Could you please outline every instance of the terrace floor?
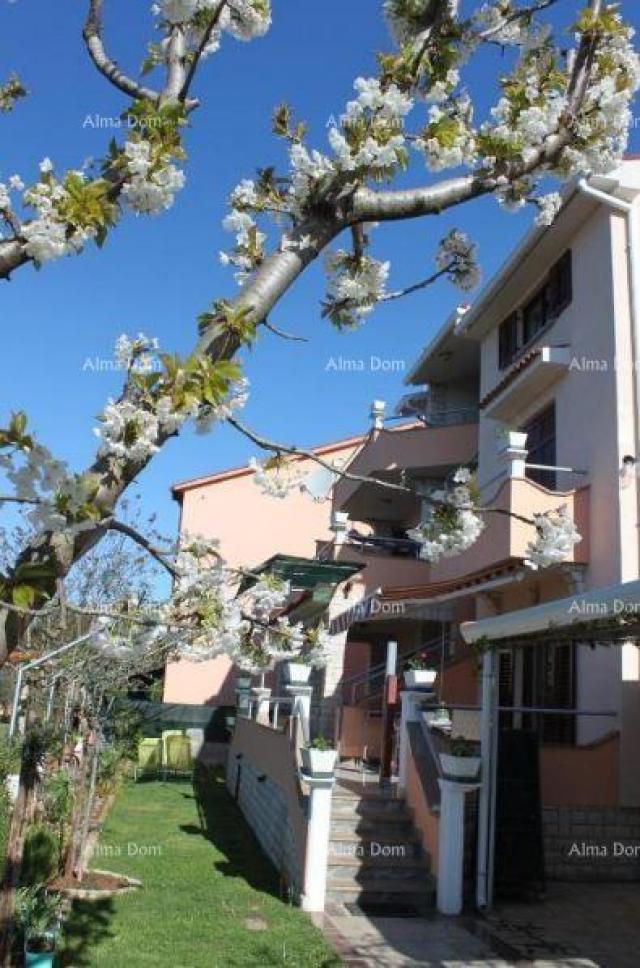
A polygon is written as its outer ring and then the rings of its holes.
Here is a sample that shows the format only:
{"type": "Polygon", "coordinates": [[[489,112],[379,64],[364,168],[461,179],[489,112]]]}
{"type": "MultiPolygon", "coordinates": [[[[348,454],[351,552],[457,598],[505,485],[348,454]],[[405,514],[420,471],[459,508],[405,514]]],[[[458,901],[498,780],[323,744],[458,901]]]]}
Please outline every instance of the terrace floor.
{"type": "Polygon", "coordinates": [[[486,918],[473,917],[447,918],[435,914],[428,918],[402,917],[368,917],[336,905],[317,921],[349,968],[418,968],[561,968],[636,968],[640,962],[640,884],[555,884],[550,885],[547,900],[537,903],[501,904],[486,918]]]}

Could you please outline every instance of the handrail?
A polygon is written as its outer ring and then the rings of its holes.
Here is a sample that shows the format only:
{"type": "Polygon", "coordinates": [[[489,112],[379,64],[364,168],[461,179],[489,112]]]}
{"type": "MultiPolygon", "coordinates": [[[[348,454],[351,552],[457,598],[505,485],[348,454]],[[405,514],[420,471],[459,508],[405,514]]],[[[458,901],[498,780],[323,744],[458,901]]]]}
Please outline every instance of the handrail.
{"type": "MultiPolygon", "coordinates": [[[[373,666],[365,673],[359,673],[346,679],[342,680],[341,684],[343,687],[354,683],[355,685],[359,681],[365,681],[370,678],[374,677],[377,672],[386,669],[386,660],[373,666]]],[[[417,654],[424,651],[435,651],[436,648],[441,648],[442,644],[442,636],[429,641],[417,647],[413,650],[398,657],[399,661],[403,662],[417,654]]]]}
{"type": "MultiPolygon", "coordinates": [[[[366,673],[362,673],[357,676],[351,677],[347,680],[343,680],[342,685],[343,693],[346,686],[350,690],[353,702],[357,705],[358,701],[357,696],[357,690],[359,686],[365,683],[374,681],[383,677],[386,671],[386,661],[369,669],[366,673]]],[[[404,671],[408,661],[417,654],[422,653],[436,653],[441,651],[443,646],[442,637],[440,637],[423,644],[398,658],[398,671],[399,673],[404,671]]],[[[372,698],[370,695],[365,698],[372,698]]]]}

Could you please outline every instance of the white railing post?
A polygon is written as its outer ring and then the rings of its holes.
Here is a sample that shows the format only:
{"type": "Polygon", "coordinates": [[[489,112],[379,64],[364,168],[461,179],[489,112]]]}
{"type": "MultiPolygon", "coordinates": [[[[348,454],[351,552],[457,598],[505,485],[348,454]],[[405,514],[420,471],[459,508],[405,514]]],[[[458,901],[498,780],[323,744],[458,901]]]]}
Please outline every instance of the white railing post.
{"type": "Polygon", "coordinates": [[[438,780],[441,790],[438,861],[437,908],[440,913],[447,915],[457,915],[461,913],[463,905],[464,839],[465,794],[478,789],[479,783],[467,783],[444,778],[438,780]]]}
{"type": "Polygon", "coordinates": [[[525,477],[525,466],[528,453],[526,448],[527,438],[527,434],[522,432],[516,432],[512,431],[507,433],[505,446],[501,450],[499,456],[507,468],[507,476],[510,478],[521,478],[525,477]]]}
{"type": "Polygon", "coordinates": [[[374,400],[371,406],[370,415],[372,423],[372,428],[375,432],[384,429],[386,405],[385,401],[378,400],[374,400]]]}
{"type": "Polygon", "coordinates": [[[309,788],[309,807],[302,901],[302,909],[308,912],[323,912],[325,905],[331,819],[332,791],[335,777],[317,777],[304,775],[303,779],[309,788]]]}

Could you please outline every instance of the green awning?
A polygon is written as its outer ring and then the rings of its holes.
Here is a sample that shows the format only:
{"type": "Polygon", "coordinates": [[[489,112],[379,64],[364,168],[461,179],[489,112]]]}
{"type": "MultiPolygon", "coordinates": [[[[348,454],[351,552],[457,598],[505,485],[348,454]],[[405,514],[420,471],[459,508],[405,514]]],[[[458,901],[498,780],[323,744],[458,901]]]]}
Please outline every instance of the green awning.
{"type": "Polygon", "coordinates": [[[277,554],[252,570],[253,576],[244,578],[239,591],[241,593],[251,587],[256,581],[255,575],[270,573],[290,583],[292,590],[308,590],[315,589],[319,586],[334,586],[347,580],[362,569],[365,565],[359,564],[329,561],[277,554]]]}

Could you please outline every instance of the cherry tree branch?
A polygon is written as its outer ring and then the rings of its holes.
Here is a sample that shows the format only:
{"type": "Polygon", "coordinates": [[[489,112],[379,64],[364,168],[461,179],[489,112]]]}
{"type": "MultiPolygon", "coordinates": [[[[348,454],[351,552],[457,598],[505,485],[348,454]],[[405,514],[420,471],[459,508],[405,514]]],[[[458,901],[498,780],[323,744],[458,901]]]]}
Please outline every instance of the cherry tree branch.
{"type": "Polygon", "coordinates": [[[102,37],[102,20],[103,0],[90,0],[89,10],[83,30],[83,37],[89,54],[98,71],[118,89],[124,93],[136,99],[147,100],[157,104],[161,98],[159,92],[147,87],[128,77],[106,53],[102,37]]]}
{"type": "Polygon", "coordinates": [[[129,538],[142,548],[174,578],[178,578],[180,573],[171,563],[166,552],[152,544],[147,538],[130,525],[115,518],[112,518],[103,523],[107,530],[119,533],[129,538]]]}

